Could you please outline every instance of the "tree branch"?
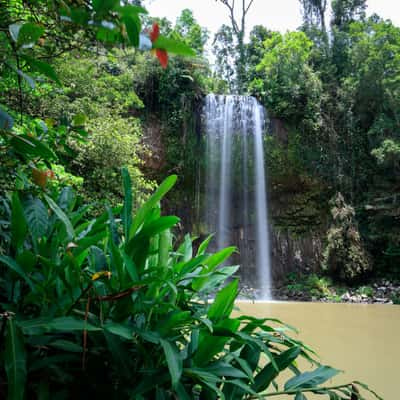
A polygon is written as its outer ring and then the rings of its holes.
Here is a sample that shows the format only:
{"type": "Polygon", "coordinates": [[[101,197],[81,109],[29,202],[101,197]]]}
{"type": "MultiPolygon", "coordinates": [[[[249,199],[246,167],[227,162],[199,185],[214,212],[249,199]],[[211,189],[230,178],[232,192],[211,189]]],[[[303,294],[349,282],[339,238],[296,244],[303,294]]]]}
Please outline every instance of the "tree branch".
{"type": "Polygon", "coordinates": [[[254,1],[255,0],[250,0],[250,1],[247,7],[244,12],[244,15],[246,15],[254,1]]]}

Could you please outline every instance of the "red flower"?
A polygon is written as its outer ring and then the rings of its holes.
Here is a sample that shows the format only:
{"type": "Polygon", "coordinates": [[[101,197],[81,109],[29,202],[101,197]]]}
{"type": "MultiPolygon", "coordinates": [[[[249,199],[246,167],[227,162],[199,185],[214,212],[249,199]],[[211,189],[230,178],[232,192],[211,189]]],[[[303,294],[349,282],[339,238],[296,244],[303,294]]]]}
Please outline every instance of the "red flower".
{"type": "Polygon", "coordinates": [[[160,49],[156,49],[156,55],[159,60],[160,63],[162,67],[163,68],[165,69],[167,67],[168,63],[168,54],[166,50],[160,49]]]}
{"type": "Polygon", "coordinates": [[[152,31],[150,33],[150,39],[153,44],[158,38],[160,33],[160,32],[158,23],[154,23],[152,29],[152,31]]]}
{"type": "MultiPolygon", "coordinates": [[[[168,63],[168,54],[166,50],[157,48],[156,50],[155,48],[155,53],[161,65],[164,69],[167,67],[168,63]]],[[[153,44],[158,38],[160,34],[160,31],[158,23],[154,23],[152,29],[150,33],[150,39],[153,44]]]]}

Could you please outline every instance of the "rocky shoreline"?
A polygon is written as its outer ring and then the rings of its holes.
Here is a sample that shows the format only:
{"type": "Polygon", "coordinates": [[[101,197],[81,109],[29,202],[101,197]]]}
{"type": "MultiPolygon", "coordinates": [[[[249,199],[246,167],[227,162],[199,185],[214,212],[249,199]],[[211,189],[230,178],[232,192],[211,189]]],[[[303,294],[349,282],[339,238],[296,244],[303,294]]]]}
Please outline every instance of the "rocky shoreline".
{"type": "MultiPolygon", "coordinates": [[[[286,285],[273,290],[273,296],[274,300],[281,301],[314,302],[345,303],[376,304],[385,304],[387,305],[400,304],[400,283],[395,283],[388,280],[382,280],[371,283],[367,286],[350,287],[340,286],[334,286],[329,288],[329,293],[312,293],[308,290],[294,290],[286,285]]],[[[260,298],[260,291],[248,286],[243,286],[241,290],[242,299],[252,300],[260,298]]]]}

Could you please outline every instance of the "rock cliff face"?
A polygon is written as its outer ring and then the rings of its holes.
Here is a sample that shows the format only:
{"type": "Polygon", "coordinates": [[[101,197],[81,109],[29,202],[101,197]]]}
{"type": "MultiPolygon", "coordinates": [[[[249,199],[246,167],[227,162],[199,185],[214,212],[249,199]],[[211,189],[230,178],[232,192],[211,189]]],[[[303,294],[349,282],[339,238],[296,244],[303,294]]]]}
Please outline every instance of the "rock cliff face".
{"type": "Polygon", "coordinates": [[[316,272],[320,267],[323,249],[323,241],[327,226],[328,217],[318,187],[305,185],[295,187],[285,186],[280,190],[275,190],[271,187],[270,196],[271,240],[273,275],[275,284],[282,282],[289,272],[316,272]]]}

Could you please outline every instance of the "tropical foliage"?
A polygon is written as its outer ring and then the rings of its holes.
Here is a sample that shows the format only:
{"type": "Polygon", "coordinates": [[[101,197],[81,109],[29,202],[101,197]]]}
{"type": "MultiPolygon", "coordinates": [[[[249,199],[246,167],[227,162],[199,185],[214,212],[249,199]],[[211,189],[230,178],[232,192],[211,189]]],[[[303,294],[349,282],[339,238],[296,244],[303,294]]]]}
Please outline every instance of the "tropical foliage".
{"type": "Polygon", "coordinates": [[[192,238],[187,235],[181,244],[176,244],[171,230],[180,220],[172,216],[162,216],[159,203],[175,182],[176,176],[168,177],[132,217],[132,188],[128,171],[123,169],[125,198],[123,206],[113,210],[109,208],[103,215],[91,220],[84,219],[88,206],[80,206],[71,187],[64,187],[55,200],[45,193],[35,195],[14,192],[10,201],[10,236],[6,242],[8,255],[0,256],[1,270],[1,314],[0,330],[3,346],[0,359],[4,368],[0,374],[5,385],[0,386],[0,394],[11,399],[54,397],[61,398],[88,396],[137,399],[152,398],[179,398],[230,399],[261,398],[280,393],[300,397],[303,393],[312,392],[340,399],[358,396],[357,384],[323,388],[319,386],[340,372],[312,361],[313,353],[309,348],[288,336],[291,328],[276,320],[231,315],[238,292],[238,280],[233,279],[221,289],[227,279],[236,273],[238,266],[220,266],[236,250],[229,247],[211,255],[207,251],[211,236],[194,249],[192,238]],[[301,373],[294,364],[300,356],[318,365],[313,371],[301,373]],[[293,375],[281,388],[275,381],[281,371],[289,369],[293,375]],[[214,301],[208,302],[210,294],[216,294],[214,301]]]}

